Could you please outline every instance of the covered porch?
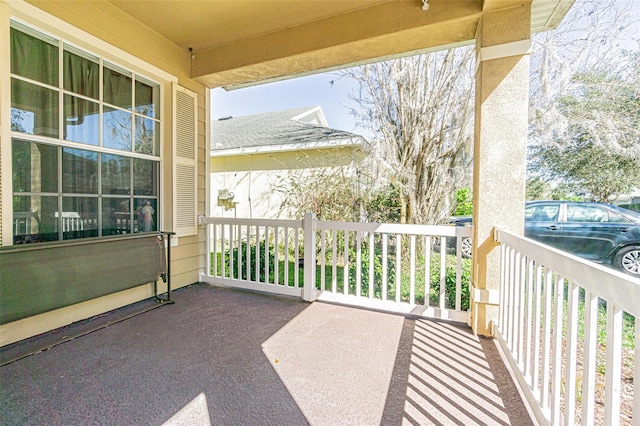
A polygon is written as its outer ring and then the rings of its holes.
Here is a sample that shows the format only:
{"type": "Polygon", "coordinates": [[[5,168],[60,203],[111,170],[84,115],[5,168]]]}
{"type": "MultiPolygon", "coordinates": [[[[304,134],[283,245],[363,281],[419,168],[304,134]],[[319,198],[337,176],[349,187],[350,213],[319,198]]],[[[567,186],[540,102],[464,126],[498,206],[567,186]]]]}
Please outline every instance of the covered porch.
{"type": "MultiPolygon", "coordinates": [[[[513,370],[538,423],[574,422],[578,399],[587,424],[597,408],[605,407],[604,424],[630,423],[629,415],[621,420],[622,312],[633,315],[637,331],[640,300],[637,281],[522,240],[523,223],[530,33],[555,27],[571,5],[572,0],[469,0],[313,2],[254,2],[0,1],[2,74],[0,82],[2,135],[1,226],[3,246],[13,246],[17,232],[13,227],[23,211],[11,207],[16,196],[52,198],[50,217],[62,225],[64,200],[89,191],[86,212],[105,224],[108,197],[135,199],[135,194],[111,194],[88,184],[93,173],[87,173],[86,189],[63,192],[64,170],[55,171],[61,185],[49,191],[39,185],[49,165],[64,164],[59,156],[47,160],[39,154],[51,145],[61,152],[78,149],[96,156],[122,155],[134,163],[139,160],[154,161],[148,184],[156,203],[158,231],[175,232],[169,264],[177,302],[113,323],[155,303],[150,300],[155,283],[130,283],[101,296],[0,325],[3,361],[14,361],[0,367],[2,424],[69,424],[80,423],[159,424],[173,419],[184,424],[271,424],[401,423],[526,424],[532,421],[495,346],[498,341],[513,370]],[[209,150],[211,146],[209,88],[239,87],[420,52],[476,43],[477,48],[474,171],[473,257],[470,320],[471,328],[431,319],[342,306],[316,300],[311,305],[285,298],[212,288],[197,282],[227,284],[225,275],[211,278],[211,222],[197,218],[210,211],[209,150]],[[49,82],[36,81],[24,70],[11,70],[11,31],[15,27],[27,37],[93,62],[104,72],[110,66],[158,89],[154,155],[107,146],[99,128],[94,144],[69,140],[61,133],[42,131],[38,134],[10,127],[14,80],[60,96],[51,108],[36,108],[37,115],[61,111],[55,120],[62,128],[74,116],[64,112],[63,98],[70,95],[62,76],[49,82]],[[598,299],[609,302],[606,393],[595,396],[596,350],[595,330],[587,327],[586,344],[578,350],[578,293],[588,294],[590,320],[597,316],[598,299]],[[27,178],[38,183],[27,190],[13,186],[12,139],[30,143],[27,178]],[[581,392],[576,395],[578,371],[572,355],[580,351],[588,362],[581,392]],[[50,348],[51,343],[79,330],[83,336],[50,348]],[[563,323],[564,298],[569,306],[569,319],[563,323]],[[26,347],[39,352],[22,359],[26,347]],[[562,345],[565,323],[569,331],[566,345],[562,345]]],[[[97,88],[96,118],[113,106],[127,115],[130,124],[149,117],[108,100],[97,88]]],[[[308,271],[303,286],[285,290],[311,302],[318,292],[308,271]]],[[[90,240],[102,245],[100,255],[109,255],[104,227],[96,226],[90,240]]],[[[639,422],[640,397],[631,390],[632,404],[639,422]]],[[[89,288],[96,269],[86,268],[87,278],[78,281],[89,288]]],[[[113,260],[106,265],[117,271],[120,265],[113,260]]],[[[60,230],[53,236],[61,241],[67,237],[60,230]]],[[[640,351],[636,332],[635,359],[640,351]]],[[[124,213],[134,218],[132,205],[124,213]]],[[[638,362],[631,368],[640,377],[638,362]]]]}

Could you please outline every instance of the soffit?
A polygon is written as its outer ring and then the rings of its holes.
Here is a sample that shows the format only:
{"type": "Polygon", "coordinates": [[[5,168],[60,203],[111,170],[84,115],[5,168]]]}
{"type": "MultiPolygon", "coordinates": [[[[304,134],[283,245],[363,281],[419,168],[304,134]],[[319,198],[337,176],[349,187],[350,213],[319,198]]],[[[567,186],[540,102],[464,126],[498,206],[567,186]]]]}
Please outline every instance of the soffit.
{"type": "Polygon", "coordinates": [[[140,1],[122,0],[108,0],[114,5],[147,26],[184,49],[191,48],[198,51],[250,39],[254,39],[267,34],[279,32],[292,27],[308,24],[335,16],[371,7],[390,0],[343,0],[339,1],[313,0],[300,1],[266,0],[251,1],[245,0],[144,0],[140,1]]]}
{"type": "MultiPolygon", "coordinates": [[[[316,0],[138,0],[107,0],[111,4],[185,51],[192,49],[194,54],[191,66],[193,78],[210,87],[250,84],[283,78],[289,75],[303,75],[403,55],[473,43],[478,23],[483,13],[523,5],[523,0],[429,0],[429,9],[423,12],[421,0],[346,0],[338,1],[316,0]]],[[[565,15],[574,0],[532,0],[531,32],[554,28],[565,15]]]]}

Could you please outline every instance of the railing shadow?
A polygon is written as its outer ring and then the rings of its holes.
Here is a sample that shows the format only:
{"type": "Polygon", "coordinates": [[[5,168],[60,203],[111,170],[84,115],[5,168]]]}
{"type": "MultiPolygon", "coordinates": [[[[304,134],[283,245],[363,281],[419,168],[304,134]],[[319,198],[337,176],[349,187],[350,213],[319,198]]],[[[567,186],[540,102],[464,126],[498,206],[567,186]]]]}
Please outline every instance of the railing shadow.
{"type": "Polygon", "coordinates": [[[493,341],[489,339],[476,336],[466,327],[442,321],[419,319],[407,319],[404,326],[382,424],[413,424],[417,425],[438,424],[526,425],[533,423],[493,341]]]}

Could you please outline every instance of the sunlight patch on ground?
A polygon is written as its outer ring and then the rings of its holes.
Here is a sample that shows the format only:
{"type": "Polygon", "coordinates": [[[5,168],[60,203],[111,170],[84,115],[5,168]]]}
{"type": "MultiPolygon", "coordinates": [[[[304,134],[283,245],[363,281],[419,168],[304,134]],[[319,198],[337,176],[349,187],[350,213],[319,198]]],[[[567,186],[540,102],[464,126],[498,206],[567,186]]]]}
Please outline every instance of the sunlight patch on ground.
{"type": "Polygon", "coordinates": [[[211,426],[206,397],[203,392],[186,405],[166,422],[162,426],[211,426]]]}
{"type": "Polygon", "coordinates": [[[393,371],[404,318],[400,316],[315,302],[281,329],[263,344],[263,351],[309,422],[314,425],[357,424],[380,424],[393,371]]]}

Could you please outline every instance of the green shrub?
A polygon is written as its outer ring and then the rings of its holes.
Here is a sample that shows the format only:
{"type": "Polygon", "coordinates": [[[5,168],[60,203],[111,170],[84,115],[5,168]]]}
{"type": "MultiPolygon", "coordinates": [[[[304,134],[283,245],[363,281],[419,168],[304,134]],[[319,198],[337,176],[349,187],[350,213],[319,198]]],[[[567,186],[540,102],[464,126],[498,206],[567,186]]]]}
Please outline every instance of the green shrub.
{"type": "MultiPolygon", "coordinates": [[[[445,307],[448,309],[455,309],[456,293],[456,258],[448,255],[445,267],[445,288],[446,294],[445,307]]],[[[461,286],[461,311],[469,311],[470,295],[469,291],[471,278],[471,259],[463,259],[462,263],[461,286]]],[[[431,284],[429,297],[431,306],[439,304],[440,282],[440,263],[439,259],[433,259],[432,264],[430,282],[431,284]]]]}

